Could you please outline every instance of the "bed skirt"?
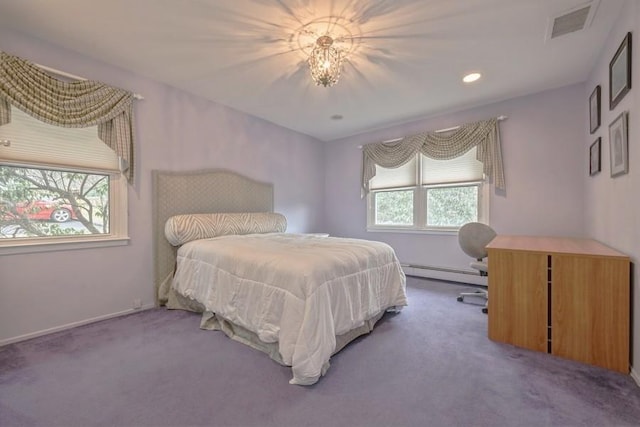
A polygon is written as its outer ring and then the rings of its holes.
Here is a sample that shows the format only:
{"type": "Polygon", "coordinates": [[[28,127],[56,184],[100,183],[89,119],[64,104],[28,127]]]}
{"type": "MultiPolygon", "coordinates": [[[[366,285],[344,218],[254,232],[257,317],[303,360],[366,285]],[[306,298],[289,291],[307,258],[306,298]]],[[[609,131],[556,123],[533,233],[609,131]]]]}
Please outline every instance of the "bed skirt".
{"type": "MultiPolygon", "coordinates": [[[[235,324],[221,317],[210,311],[206,311],[203,305],[194,300],[192,300],[181,295],[171,288],[168,293],[166,305],[167,309],[178,309],[202,313],[200,328],[206,330],[219,330],[223,332],[230,338],[265,353],[274,361],[284,366],[290,366],[283,361],[279,351],[277,342],[271,343],[267,343],[259,339],[258,335],[241,326],[235,324]]],[[[383,316],[387,311],[392,312],[399,312],[399,308],[393,307],[388,307],[364,322],[364,324],[343,334],[336,336],[336,347],[332,354],[336,354],[352,341],[361,336],[370,333],[374,328],[376,324],[383,316]]],[[[324,376],[330,366],[330,362],[328,360],[322,368],[321,376],[324,376]]]]}

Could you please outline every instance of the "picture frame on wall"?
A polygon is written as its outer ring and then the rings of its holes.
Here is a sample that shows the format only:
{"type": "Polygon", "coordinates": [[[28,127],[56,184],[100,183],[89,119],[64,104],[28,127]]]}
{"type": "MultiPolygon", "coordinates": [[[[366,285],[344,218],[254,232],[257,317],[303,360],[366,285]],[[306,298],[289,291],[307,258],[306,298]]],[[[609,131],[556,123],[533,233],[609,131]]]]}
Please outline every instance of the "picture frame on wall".
{"type": "Polygon", "coordinates": [[[591,144],[590,149],[590,166],[589,173],[591,177],[601,171],[601,137],[598,137],[595,142],[591,144]]]}
{"type": "Polygon", "coordinates": [[[600,106],[601,102],[601,89],[600,85],[597,85],[591,95],[589,99],[590,125],[590,133],[593,134],[600,126],[601,114],[601,110],[600,106]]]}
{"type": "Polygon", "coordinates": [[[609,96],[610,110],[613,110],[617,104],[621,101],[631,88],[632,46],[631,32],[628,32],[616,52],[609,65],[609,96]]]}
{"type": "Polygon", "coordinates": [[[611,173],[611,177],[613,177],[628,173],[629,162],[628,155],[628,113],[625,111],[618,116],[609,126],[610,165],[611,173]]]}

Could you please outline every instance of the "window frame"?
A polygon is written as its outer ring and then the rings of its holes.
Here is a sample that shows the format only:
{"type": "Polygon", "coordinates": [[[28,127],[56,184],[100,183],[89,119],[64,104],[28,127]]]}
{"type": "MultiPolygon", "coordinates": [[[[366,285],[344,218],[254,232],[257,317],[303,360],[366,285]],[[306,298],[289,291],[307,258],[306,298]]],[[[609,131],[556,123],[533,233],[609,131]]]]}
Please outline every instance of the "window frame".
{"type": "Polygon", "coordinates": [[[123,246],[128,244],[130,239],[128,232],[128,183],[126,177],[121,173],[72,167],[65,167],[58,165],[49,165],[42,163],[34,164],[18,162],[0,161],[0,165],[7,166],[51,170],[76,171],[80,173],[107,175],[109,179],[109,233],[103,234],[92,234],[69,236],[58,236],[11,238],[0,238],[0,256],[7,255],[44,252],[86,249],[102,247],[123,246]]]}
{"type": "Polygon", "coordinates": [[[367,197],[367,231],[383,231],[387,230],[408,231],[415,231],[419,230],[416,226],[416,220],[418,217],[418,206],[417,199],[420,193],[417,186],[409,187],[388,188],[370,191],[367,197]],[[413,190],[413,225],[379,225],[375,224],[375,195],[379,193],[401,191],[405,191],[408,190],[413,190]]]}
{"type": "MultiPolygon", "coordinates": [[[[439,227],[427,225],[427,194],[429,189],[446,187],[453,188],[474,186],[478,187],[478,198],[477,202],[478,216],[478,222],[489,224],[490,186],[485,177],[482,181],[471,181],[451,183],[433,184],[426,185],[418,184],[414,186],[393,188],[384,188],[376,190],[371,190],[367,195],[367,224],[366,228],[368,232],[384,232],[428,234],[452,234],[457,233],[460,227],[439,227]],[[413,188],[413,215],[414,221],[413,225],[379,225],[375,223],[376,212],[375,211],[376,202],[375,198],[378,193],[396,191],[408,190],[413,188]]],[[[421,173],[422,162],[418,159],[416,163],[416,177],[419,177],[421,173]]]]}

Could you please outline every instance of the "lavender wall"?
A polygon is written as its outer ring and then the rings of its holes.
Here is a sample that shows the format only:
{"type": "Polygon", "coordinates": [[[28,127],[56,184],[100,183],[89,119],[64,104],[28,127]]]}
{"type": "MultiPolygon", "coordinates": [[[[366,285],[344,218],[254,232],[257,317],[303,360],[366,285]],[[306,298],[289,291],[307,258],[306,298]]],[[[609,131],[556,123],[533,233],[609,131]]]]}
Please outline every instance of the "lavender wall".
{"type": "MultiPolygon", "coordinates": [[[[366,233],[366,202],[360,198],[361,151],[356,146],[428,130],[438,129],[499,115],[510,117],[501,124],[507,193],[491,194],[490,223],[499,233],[564,235],[593,237],[631,255],[634,264],[640,255],[640,241],[636,218],[640,217],[640,204],[633,195],[640,178],[633,161],[639,143],[640,122],[633,117],[640,82],[634,77],[634,88],[614,111],[608,112],[607,74],[609,61],[627,30],[640,34],[640,6],[630,1],[586,85],[576,85],[378,130],[326,144],[128,72],[5,29],[0,29],[0,49],[42,64],[142,93],[146,99],[136,104],[137,179],[129,194],[130,245],[125,247],[6,256],[0,257],[0,343],[129,310],[135,298],[152,305],[151,169],[180,170],[223,167],[275,184],[275,209],[288,216],[290,231],[326,231],[334,235],[379,240],[391,243],[404,263],[465,268],[470,260],[459,250],[455,235],[435,234],[366,233]],[[609,177],[607,125],[623,110],[630,110],[630,174],[613,179],[609,177]],[[588,133],[587,99],[597,83],[603,88],[603,123],[596,136],[588,133]],[[588,177],[588,147],[598,135],[603,137],[603,172],[595,177],[588,177]]],[[[634,315],[634,366],[640,366],[640,316],[634,315]]],[[[634,283],[634,312],[640,307],[640,291],[634,283]]],[[[640,70],[640,63],[634,59],[634,70],[640,70]]]]}
{"type": "Polygon", "coordinates": [[[322,196],[324,192],[323,149],[319,141],[147,79],[5,29],[0,29],[0,49],[38,63],[141,93],[146,98],[136,104],[136,180],[129,192],[129,226],[131,241],[126,247],[54,252],[0,257],[0,343],[130,310],[134,299],[140,299],[146,307],[153,304],[151,171],[155,169],[172,170],[189,170],[205,168],[227,168],[262,181],[273,182],[275,189],[275,209],[287,215],[290,231],[309,232],[320,230],[322,217],[322,196]]]}
{"type": "MultiPolygon", "coordinates": [[[[588,235],[629,255],[633,263],[632,316],[633,320],[632,331],[633,376],[640,385],[640,313],[640,289],[637,278],[638,271],[637,264],[640,257],[640,230],[638,222],[640,215],[640,204],[637,195],[640,184],[640,121],[635,106],[640,104],[640,53],[638,41],[640,34],[640,5],[635,1],[627,1],[619,22],[614,27],[596,65],[593,70],[584,89],[582,99],[587,100],[595,87],[600,84],[602,91],[601,126],[592,136],[587,130],[583,132],[582,151],[583,162],[588,162],[588,148],[598,136],[602,138],[602,172],[595,176],[583,178],[583,183],[585,196],[586,228],[588,235]],[[632,89],[612,111],[609,110],[608,70],[610,61],[628,31],[633,32],[632,89]],[[629,111],[629,174],[610,178],[610,164],[608,127],[622,111],[629,111]]],[[[588,118],[588,111],[585,104],[583,114],[588,118]]]]}
{"type": "Polygon", "coordinates": [[[584,107],[584,86],[580,84],[497,103],[453,114],[417,121],[332,142],[326,145],[325,210],[327,231],[334,235],[381,240],[393,245],[402,263],[467,269],[469,259],[459,248],[456,234],[430,234],[374,233],[366,231],[366,201],[360,198],[361,151],[359,145],[391,139],[424,131],[447,128],[460,124],[505,115],[509,118],[500,124],[507,190],[498,194],[491,190],[490,207],[490,223],[498,233],[515,234],[580,236],[585,234],[583,215],[584,204],[583,178],[588,172],[584,157],[583,130],[585,126],[584,107]]]}

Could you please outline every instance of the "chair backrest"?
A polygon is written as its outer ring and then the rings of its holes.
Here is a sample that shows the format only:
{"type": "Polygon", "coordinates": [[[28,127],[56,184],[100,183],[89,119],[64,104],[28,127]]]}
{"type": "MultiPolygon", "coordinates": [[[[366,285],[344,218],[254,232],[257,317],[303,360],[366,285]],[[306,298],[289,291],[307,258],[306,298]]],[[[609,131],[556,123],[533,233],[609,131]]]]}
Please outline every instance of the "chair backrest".
{"type": "Polygon", "coordinates": [[[487,255],[487,251],[485,247],[496,235],[496,232],[489,226],[485,224],[476,222],[464,224],[458,231],[458,241],[461,248],[467,255],[478,260],[484,259],[487,255]]]}

